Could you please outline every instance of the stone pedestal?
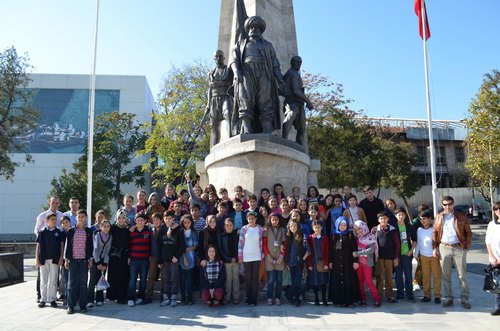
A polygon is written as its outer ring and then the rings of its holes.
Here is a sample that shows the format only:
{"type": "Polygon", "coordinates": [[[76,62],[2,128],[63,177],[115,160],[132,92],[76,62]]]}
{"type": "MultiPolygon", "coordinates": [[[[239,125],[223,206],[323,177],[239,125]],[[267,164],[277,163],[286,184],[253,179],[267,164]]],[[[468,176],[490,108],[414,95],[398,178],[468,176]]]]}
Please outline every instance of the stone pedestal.
{"type": "Polygon", "coordinates": [[[197,166],[197,170],[200,177],[200,184],[203,186],[209,183],[213,184],[217,189],[223,187],[227,188],[231,196],[235,186],[240,185],[248,192],[252,192],[259,196],[261,188],[267,188],[271,190],[275,183],[282,183],[286,194],[291,194],[292,187],[298,186],[305,193],[307,188],[311,184],[317,186],[317,174],[320,168],[319,161],[310,159],[301,146],[291,141],[269,134],[246,134],[236,136],[214,146],[204,162],[204,172],[200,162],[197,166]]]}

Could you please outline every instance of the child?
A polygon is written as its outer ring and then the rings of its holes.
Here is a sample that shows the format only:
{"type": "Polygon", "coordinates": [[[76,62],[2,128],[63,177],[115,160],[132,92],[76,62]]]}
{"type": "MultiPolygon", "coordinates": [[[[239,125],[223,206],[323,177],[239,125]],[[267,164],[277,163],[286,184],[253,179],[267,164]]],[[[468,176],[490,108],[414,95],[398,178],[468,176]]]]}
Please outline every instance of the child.
{"type": "MultiPolygon", "coordinates": [[[[258,214],[259,210],[258,204],[257,203],[257,199],[256,195],[252,194],[250,194],[247,199],[249,206],[245,211],[247,213],[252,211],[258,214]]],[[[243,225],[248,225],[246,217],[243,222],[243,225]]],[[[260,225],[263,226],[263,225],[264,224],[260,225]]]]}
{"type": "Polygon", "coordinates": [[[224,228],[224,222],[227,217],[227,207],[228,207],[227,203],[223,201],[224,202],[220,202],[217,207],[218,212],[216,216],[216,227],[218,231],[218,232],[222,232],[224,228]]]}
{"type": "Polygon", "coordinates": [[[180,227],[174,227],[174,211],[166,211],[164,214],[164,221],[165,225],[160,231],[158,238],[158,261],[163,284],[163,299],[159,306],[166,306],[177,307],[177,294],[179,291],[179,260],[185,252],[186,245],[184,236],[180,227]]]}
{"type": "Polygon", "coordinates": [[[413,280],[412,269],[413,252],[417,243],[417,236],[414,227],[406,219],[406,214],[403,208],[395,208],[394,213],[397,220],[397,225],[399,232],[400,242],[401,246],[400,259],[398,266],[395,269],[395,278],[397,290],[397,300],[404,299],[406,294],[406,298],[411,302],[415,302],[413,291],[412,278],[413,280]],[[404,282],[403,279],[403,273],[404,275],[404,282]]]}
{"type": "Polygon", "coordinates": [[[240,304],[240,290],[239,273],[240,265],[238,262],[238,233],[234,229],[233,220],[230,218],[226,218],[225,223],[224,231],[220,236],[218,245],[221,258],[225,265],[226,276],[225,289],[226,296],[224,304],[227,304],[232,294],[234,304],[240,304]]]}
{"type": "Polygon", "coordinates": [[[308,201],[305,199],[299,199],[297,203],[297,209],[299,210],[301,218],[301,222],[306,222],[309,216],[308,214],[309,206],[308,201]]]}
{"type": "Polygon", "coordinates": [[[330,235],[334,234],[335,224],[336,220],[340,217],[344,215],[343,214],[345,210],[343,206],[342,205],[342,199],[341,195],[334,195],[333,198],[333,204],[332,206],[327,213],[327,217],[325,220],[325,222],[328,227],[327,232],[330,235]]]}
{"type": "Polygon", "coordinates": [[[128,286],[128,306],[131,307],[142,304],[145,298],[145,294],[147,279],[147,274],[149,267],[149,261],[151,254],[151,240],[152,234],[150,229],[146,225],[146,216],[143,214],[137,214],[135,220],[136,225],[130,233],[129,246],[129,254],[128,263],[130,267],[130,274],[128,286]],[[136,295],[136,285],[138,276],[140,276],[139,289],[138,295],[136,295]]]}
{"type": "Polygon", "coordinates": [[[111,227],[110,233],[113,239],[109,255],[110,255],[108,273],[108,281],[110,286],[106,292],[107,298],[112,301],[116,299],[119,304],[127,304],[127,292],[130,269],[128,262],[128,253],[130,233],[128,223],[128,215],[126,210],[119,210],[116,217],[116,222],[111,227]]]}
{"type": "Polygon", "coordinates": [[[358,269],[356,270],[358,278],[359,291],[361,298],[361,306],[366,306],[366,296],[364,288],[364,284],[365,282],[370,291],[374,302],[374,307],[378,307],[382,304],[380,298],[372,279],[372,269],[374,265],[374,261],[376,260],[378,253],[377,243],[374,235],[369,231],[368,226],[365,222],[359,220],[354,223],[354,229],[357,239],[357,246],[358,250],[353,252],[353,256],[358,258],[358,269]]]}
{"type": "Polygon", "coordinates": [[[281,211],[282,211],[281,215],[280,224],[282,227],[286,227],[290,218],[290,211],[289,204],[287,199],[282,199],[280,205],[281,211]]]}
{"type": "Polygon", "coordinates": [[[349,229],[352,231],[354,224],[355,221],[360,220],[365,221],[363,222],[367,223],[367,219],[363,209],[359,207],[358,208],[358,203],[357,198],[355,195],[351,195],[347,197],[349,208],[345,209],[342,216],[346,217],[349,221],[349,229]]]}
{"type": "Polygon", "coordinates": [[[182,216],[183,214],[183,209],[182,211],[183,205],[183,204],[181,201],[177,200],[172,203],[173,207],[174,215],[174,224],[179,224],[182,216]]]}
{"type": "Polygon", "coordinates": [[[377,277],[377,289],[380,297],[383,298],[383,292],[384,286],[387,300],[391,303],[396,303],[397,301],[393,296],[393,287],[392,280],[393,268],[398,266],[400,254],[400,246],[399,233],[393,226],[389,225],[389,217],[382,211],[377,214],[379,224],[376,228],[376,234],[377,244],[379,248],[379,258],[377,262],[379,267],[380,273],[377,277]]]}
{"type": "Polygon", "coordinates": [[[153,296],[153,292],[155,283],[158,278],[159,271],[158,264],[158,241],[159,233],[161,229],[162,225],[162,213],[157,212],[152,214],[151,219],[153,224],[150,226],[151,232],[151,254],[148,273],[147,280],[144,304],[148,304],[152,302],[153,296]]]}
{"type": "MultiPolygon", "coordinates": [[[[228,190],[225,188],[221,188],[220,190],[219,188],[220,202],[218,203],[222,203],[222,202],[226,204],[226,214],[230,214],[234,211],[233,206],[233,204],[230,198],[229,197],[228,190]]],[[[222,223],[222,229],[223,227],[223,221],[222,223]]]]}
{"type": "Polygon", "coordinates": [[[286,201],[286,196],[283,191],[283,187],[281,183],[275,183],[273,187],[273,194],[277,199],[277,204],[280,205],[282,200],[285,199],[286,201]]]}
{"type": "MultiPolygon", "coordinates": [[[[318,218],[326,221],[328,217],[328,214],[330,210],[334,205],[334,199],[332,194],[327,194],[322,202],[318,207],[318,210],[319,214],[318,218]]],[[[327,231],[328,229],[329,231],[329,225],[328,227],[327,231]]]]}
{"type": "Polygon", "coordinates": [[[359,267],[358,258],[352,253],[357,251],[357,246],[355,236],[349,231],[348,224],[348,220],[342,216],[336,220],[330,248],[330,267],[331,271],[329,295],[332,299],[333,304],[345,307],[353,307],[358,300],[359,296],[358,291],[358,284],[356,276],[356,271],[359,267]]]}
{"type": "Polygon", "coordinates": [[[282,276],[285,265],[284,262],[283,248],[285,237],[285,232],[284,228],[280,227],[280,219],[279,214],[273,213],[270,216],[270,221],[264,233],[263,242],[263,249],[265,257],[265,265],[268,277],[267,290],[267,305],[273,305],[273,300],[275,305],[281,305],[282,276]],[[274,284],[276,281],[276,287],[274,290],[274,284]]]}
{"type": "Polygon", "coordinates": [[[319,205],[321,201],[321,200],[318,189],[314,186],[310,186],[307,191],[307,197],[308,205],[319,205]]]}
{"type": "Polygon", "coordinates": [[[223,262],[219,260],[214,246],[210,245],[207,250],[206,259],[206,266],[200,268],[200,283],[201,291],[200,295],[202,300],[209,306],[218,307],[224,296],[225,270],[223,262]]]}
{"type": "Polygon", "coordinates": [[[206,223],[204,218],[200,216],[200,205],[196,204],[195,204],[190,207],[190,213],[193,220],[194,225],[194,229],[197,235],[199,236],[199,234],[203,229],[205,227],[206,223]]]}
{"type": "Polygon", "coordinates": [[[244,197],[244,191],[242,187],[243,186],[237,185],[234,189],[235,195],[233,201],[233,208],[234,206],[234,201],[235,199],[239,199],[242,203],[242,210],[245,210],[250,207],[249,206],[248,202],[244,197]]]}
{"type": "Polygon", "coordinates": [[[209,245],[214,245],[216,248],[218,242],[219,234],[216,223],[216,217],[213,215],[208,215],[207,218],[207,223],[205,227],[199,236],[198,241],[198,246],[197,255],[200,262],[200,265],[205,263],[206,251],[209,245]]]}
{"type": "Polygon", "coordinates": [[[268,206],[268,201],[270,196],[270,192],[269,189],[265,188],[262,188],[261,191],[261,196],[258,201],[258,204],[256,204],[260,207],[264,206],[268,206]]]}
{"type": "Polygon", "coordinates": [[[234,220],[234,228],[237,232],[238,231],[242,228],[246,219],[246,212],[243,211],[243,205],[241,200],[236,198],[233,201],[234,212],[231,214],[230,218],[234,220]]]}
{"type": "Polygon", "coordinates": [[[310,282],[313,287],[315,295],[315,305],[318,306],[320,305],[318,294],[319,290],[321,290],[323,305],[328,306],[326,294],[326,285],[328,282],[329,254],[329,242],[328,237],[322,235],[322,226],[320,222],[316,220],[312,225],[314,233],[310,235],[307,239],[308,244],[311,250],[311,254],[308,259],[308,265],[310,282]]]}
{"type": "MultiPolygon", "coordinates": [[[[59,300],[62,300],[64,307],[67,303],[67,298],[68,294],[67,290],[68,284],[68,275],[69,271],[64,267],[64,260],[63,265],[59,267],[59,284],[58,288],[59,296],[59,300]]],[[[64,247],[65,240],[68,231],[71,227],[71,221],[69,217],[65,215],[61,218],[60,225],[61,223],[62,241],[64,247]]]]}
{"type": "Polygon", "coordinates": [[[421,300],[423,302],[431,302],[431,279],[434,293],[434,304],[441,304],[441,291],[442,271],[439,258],[437,251],[433,251],[433,232],[434,230],[431,224],[431,220],[432,214],[430,210],[424,210],[419,214],[421,226],[417,231],[417,243],[415,251],[415,256],[422,268],[422,277],[424,296],[421,300]]]}
{"type": "Polygon", "coordinates": [[[300,225],[297,220],[291,219],[288,224],[288,231],[286,235],[285,246],[285,259],[287,267],[289,268],[291,280],[291,286],[287,287],[286,296],[289,302],[297,307],[301,305],[300,297],[302,282],[302,276],[304,264],[308,256],[308,252],[304,240],[300,225]]]}
{"type": "Polygon", "coordinates": [[[282,212],[278,204],[278,200],[276,196],[275,197],[274,195],[270,197],[268,201],[268,205],[270,212],[270,213],[281,214],[282,212]]]}
{"type": "Polygon", "coordinates": [[[57,291],[57,283],[59,271],[59,266],[62,266],[63,262],[63,240],[64,236],[62,232],[56,228],[57,216],[55,213],[49,213],[46,217],[46,226],[43,231],[40,232],[37,238],[36,253],[36,267],[40,268],[40,278],[41,298],[38,307],[41,308],[45,307],[46,303],[50,302],[51,307],[57,307],[56,299],[57,291]]]}
{"type": "Polygon", "coordinates": [[[94,233],[93,244],[94,249],[93,254],[93,258],[94,262],[90,271],[90,278],[88,292],[88,299],[87,308],[93,307],[94,300],[96,300],[96,306],[103,306],[104,298],[103,290],[98,290],[96,297],[95,288],[101,277],[105,275],[109,261],[109,252],[111,247],[112,239],[110,233],[111,225],[109,221],[103,220],[100,224],[99,228],[101,229],[94,233]]]}
{"type": "Polygon", "coordinates": [[[74,314],[74,308],[79,298],[80,312],[85,313],[87,310],[86,306],[87,300],[87,291],[88,273],[89,269],[92,265],[93,245],[93,234],[91,229],[86,226],[87,213],[84,209],[77,212],[77,225],[69,230],[67,234],[64,253],[65,263],[65,268],[69,270],[68,303],[67,314],[74,314]]]}
{"type": "Polygon", "coordinates": [[[189,215],[184,215],[181,220],[181,225],[184,235],[186,245],[186,249],[180,262],[181,272],[181,293],[182,297],[181,304],[183,305],[187,304],[192,305],[193,301],[192,293],[193,289],[193,273],[195,265],[196,251],[198,243],[198,237],[194,229],[193,218],[189,215]]]}
{"type": "Polygon", "coordinates": [[[96,212],[95,217],[95,222],[91,227],[91,229],[94,233],[98,231],[103,221],[106,220],[106,215],[104,211],[102,210],[100,210],[96,212]]]}
{"type": "Polygon", "coordinates": [[[240,232],[238,247],[238,259],[240,263],[243,263],[245,272],[246,303],[252,307],[256,306],[259,287],[259,269],[262,258],[262,239],[264,230],[261,226],[257,225],[257,214],[254,212],[249,212],[247,215],[248,224],[243,227],[240,232]]]}
{"type": "Polygon", "coordinates": [[[326,237],[326,228],[323,220],[318,219],[319,213],[319,207],[316,205],[310,205],[308,209],[308,214],[307,223],[309,227],[311,232],[312,232],[312,224],[315,220],[316,221],[320,222],[322,226],[322,235],[326,237]]]}

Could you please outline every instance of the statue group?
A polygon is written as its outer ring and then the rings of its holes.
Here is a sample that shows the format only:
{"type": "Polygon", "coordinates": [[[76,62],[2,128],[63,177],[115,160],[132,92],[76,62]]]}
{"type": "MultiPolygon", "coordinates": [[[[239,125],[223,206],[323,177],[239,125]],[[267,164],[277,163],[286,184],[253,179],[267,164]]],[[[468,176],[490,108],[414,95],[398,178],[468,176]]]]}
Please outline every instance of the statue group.
{"type": "Polygon", "coordinates": [[[305,94],[300,72],[302,60],[298,55],[291,58],[289,71],[282,75],[274,46],[262,36],[266,28],[266,22],[259,16],[253,16],[246,19],[244,26],[247,36],[238,41],[234,46],[229,57],[228,66],[224,64],[225,57],[221,50],[217,50],[214,55],[214,59],[216,66],[209,74],[208,101],[205,112],[210,114],[211,134],[211,147],[220,142],[220,121],[226,120],[228,137],[240,134],[257,133],[271,133],[282,128],[282,137],[287,139],[292,126],[297,130],[296,142],[304,147],[305,141],[306,127],[304,105],[313,110],[313,105],[305,94]],[[279,95],[284,97],[283,109],[284,113],[284,120],[281,124],[281,113],[279,95]]]}

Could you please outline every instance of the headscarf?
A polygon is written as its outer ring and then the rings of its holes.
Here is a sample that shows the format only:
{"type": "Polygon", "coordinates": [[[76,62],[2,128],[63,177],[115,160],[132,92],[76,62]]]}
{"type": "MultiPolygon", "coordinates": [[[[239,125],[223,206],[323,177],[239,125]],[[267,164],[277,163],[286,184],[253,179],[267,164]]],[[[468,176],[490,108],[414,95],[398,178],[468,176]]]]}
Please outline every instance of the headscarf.
{"type": "Polygon", "coordinates": [[[367,225],[364,221],[360,220],[356,221],[355,220],[354,226],[360,228],[362,231],[362,235],[357,237],[358,241],[364,245],[369,246],[373,244],[375,244],[375,255],[377,259],[378,257],[378,248],[377,241],[375,237],[370,231],[367,225]]]}
{"type": "Polygon", "coordinates": [[[343,216],[339,216],[335,222],[335,225],[334,234],[341,235],[347,235],[349,232],[349,222],[347,218],[343,216]],[[346,225],[346,229],[342,231],[339,230],[339,226],[343,221],[346,225]]]}

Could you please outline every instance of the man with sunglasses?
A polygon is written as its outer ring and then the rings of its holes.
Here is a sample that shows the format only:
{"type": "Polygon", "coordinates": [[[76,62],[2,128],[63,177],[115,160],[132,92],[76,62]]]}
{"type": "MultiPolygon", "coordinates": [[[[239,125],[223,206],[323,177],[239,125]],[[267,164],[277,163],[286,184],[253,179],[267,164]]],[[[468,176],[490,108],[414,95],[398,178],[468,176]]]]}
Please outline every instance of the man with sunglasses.
{"type": "Polygon", "coordinates": [[[443,307],[448,307],[453,305],[453,300],[451,276],[452,266],[454,263],[458,273],[461,295],[461,304],[466,309],[470,309],[469,296],[469,287],[467,281],[467,251],[471,245],[472,233],[466,215],[454,210],[454,199],[450,196],[444,196],[442,199],[443,211],[437,215],[434,223],[433,242],[433,255],[438,254],[440,258],[446,300],[443,303],[443,307]]]}

